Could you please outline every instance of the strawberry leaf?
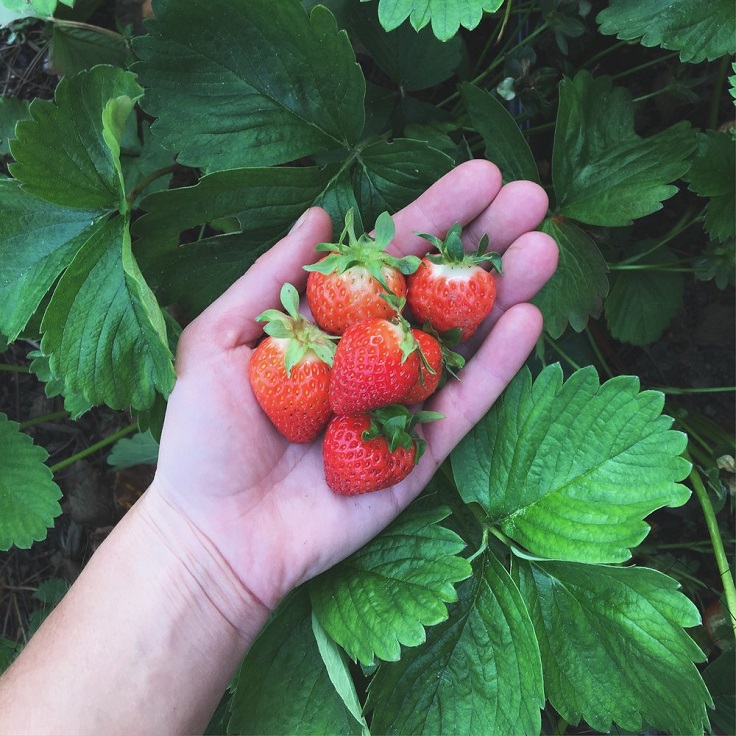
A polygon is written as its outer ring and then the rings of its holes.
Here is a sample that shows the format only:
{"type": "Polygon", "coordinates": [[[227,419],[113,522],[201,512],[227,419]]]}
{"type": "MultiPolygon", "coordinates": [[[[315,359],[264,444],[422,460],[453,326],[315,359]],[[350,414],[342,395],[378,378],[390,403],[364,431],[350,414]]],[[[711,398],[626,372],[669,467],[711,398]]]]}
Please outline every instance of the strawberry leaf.
{"type": "Polygon", "coordinates": [[[429,146],[426,142],[407,139],[396,139],[390,143],[383,141],[366,146],[359,154],[354,176],[355,195],[365,222],[374,222],[383,211],[396,212],[411,202],[452,168],[453,162],[449,156],[429,146]]]}
{"type": "Polygon", "coordinates": [[[15,126],[21,120],[25,120],[30,118],[29,107],[29,101],[15,97],[10,97],[0,96],[0,157],[9,154],[9,148],[8,141],[15,137],[15,126]]]}
{"type": "Polygon", "coordinates": [[[30,548],[33,542],[43,540],[46,536],[48,527],[52,526],[54,518],[62,512],[59,503],[61,491],[53,480],[51,471],[45,464],[48,454],[43,448],[35,445],[30,437],[19,431],[19,424],[9,420],[5,414],[0,413],[0,550],[7,550],[13,545],[23,548],[30,548]]]}
{"type": "Polygon", "coordinates": [[[480,22],[484,12],[494,12],[503,4],[503,0],[379,0],[379,21],[385,30],[390,31],[397,28],[408,18],[416,31],[420,30],[431,22],[432,31],[440,41],[447,41],[457,34],[460,26],[472,31],[480,22]]]}
{"type": "Polygon", "coordinates": [[[502,173],[504,181],[525,180],[540,182],[537,166],[530,147],[515,120],[501,102],[488,92],[468,83],[463,83],[460,90],[473,126],[483,138],[485,145],[485,153],[487,158],[498,166],[502,173]]]}
{"type": "Polygon", "coordinates": [[[733,135],[712,131],[699,134],[699,144],[692,166],[685,176],[691,190],[700,196],[710,198],[705,210],[704,228],[713,240],[724,242],[736,236],[736,221],[733,215],[733,204],[736,199],[736,149],[733,135]]]}
{"type": "Polygon", "coordinates": [[[544,700],[540,654],[531,621],[520,593],[507,571],[492,553],[485,552],[473,576],[458,587],[458,602],[450,607],[448,620],[428,630],[426,644],[403,652],[399,662],[381,663],[369,687],[368,708],[373,709],[372,726],[375,733],[453,733],[484,734],[539,733],[541,724],[540,713],[544,700]]]}
{"type": "Polygon", "coordinates": [[[111,219],[83,245],[57,285],[42,322],[42,351],[49,356],[53,374],[62,377],[71,392],[82,395],[93,404],[105,403],[112,408],[145,410],[153,404],[157,390],[167,396],[173,386],[174,373],[163,315],[141,274],[131,252],[126,219],[118,216],[111,219]]]}
{"type": "Polygon", "coordinates": [[[460,494],[466,503],[479,503],[491,523],[534,555],[584,562],[621,562],[631,557],[630,548],[639,544],[650,530],[642,518],[659,507],[684,505],[691,492],[677,482],[688,475],[689,465],[680,455],[686,447],[686,435],[671,430],[672,419],[662,415],[663,394],[652,391],[640,391],[636,377],[619,376],[600,385],[594,368],[579,369],[565,383],[559,363],[544,369],[533,383],[528,370],[521,371],[484,419],[463,439],[452,455],[452,468],[460,494]]]}
{"type": "Polygon", "coordinates": [[[614,35],[623,40],[638,40],[646,47],[658,46],[679,51],[681,62],[699,63],[706,59],[710,61],[727,54],[736,54],[736,38],[734,31],[736,24],[736,5],[730,0],[712,0],[708,3],[707,12],[703,12],[703,3],[697,0],[649,0],[644,3],[637,0],[610,0],[609,6],[600,12],[596,19],[603,34],[614,35]]]}
{"type": "MultiPolygon", "coordinates": [[[[292,593],[278,608],[248,652],[236,677],[235,691],[231,701],[232,716],[228,725],[228,733],[287,735],[304,732],[305,725],[309,733],[362,734],[362,726],[348,708],[333,684],[313,632],[311,610],[305,589],[301,588],[292,593]]],[[[343,688],[348,687],[352,683],[343,683],[343,688]]]]}
{"type": "Polygon", "coordinates": [[[100,218],[101,211],[73,209],[42,201],[25,192],[17,181],[3,180],[0,184],[0,197],[3,212],[0,218],[0,302],[3,306],[0,312],[0,333],[12,341],[19,335],[35,312],[44,296],[81,246],[105,224],[100,218]]]}
{"type": "Polygon", "coordinates": [[[595,78],[586,71],[580,71],[573,80],[567,79],[560,84],[560,100],[556,126],[552,163],[552,175],[559,214],[588,224],[612,227],[630,224],[633,220],[660,210],[662,201],[674,195],[678,188],[669,183],[685,174],[689,167],[688,159],[696,144],[695,131],[684,121],[645,139],[638,136],[634,129],[634,108],[627,89],[613,86],[610,77],[595,78]]]}
{"type": "Polygon", "coordinates": [[[287,162],[325,150],[350,149],[357,141],[363,127],[365,82],[346,33],[338,31],[333,15],[321,5],[308,14],[297,0],[274,3],[269,0],[252,0],[234,5],[224,0],[212,0],[206,4],[175,0],[161,0],[155,4],[156,19],[146,25],[150,35],[137,39],[133,47],[142,61],[135,68],[147,92],[143,107],[158,119],[152,128],[166,147],[179,152],[179,162],[195,167],[228,169],[244,166],[267,166],[287,162]]]}
{"type": "Polygon", "coordinates": [[[712,701],[694,663],[706,658],[682,627],[694,627],[701,621],[696,607],[678,591],[679,583],[657,571],[645,568],[596,566],[564,562],[519,562],[520,589],[532,617],[541,650],[547,697],[553,706],[568,723],[576,724],[583,718],[595,732],[611,733],[613,721],[622,729],[639,733],[650,728],[670,733],[693,734],[709,730],[706,709],[712,701]]]}
{"type": "Polygon", "coordinates": [[[32,119],[19,122],[16,128],[16,139],[9,144],[16,163],[10,165],[11,174],[24,185],[26,191],[51,203],[87,210],[125,208],[125,195],[119,157],[119,144],[124,132],[125,122],[136,101],[143,93],[133,74],[108,66],[99,66],[75,77],[62,79],[55,92],[54,101],[36,100],[28,108],[32,119]]]}
{"type": "MultiPolygon", "coordinates": [[[[635,345],[648,345],[658,340],[682,306],[684,287],[684,280],[681,273],[646,268],[647,264],[666,266],[677,261],[677,255],[665,247],[659,247],[654,253],[644,255],[633,264],[634,269],[615,271],[612,280],[612,288],[605,302],[605,316],[612,336],[617,340],[635,345]],[[643,266],[643,270],[636,270],[635,266],[643,266]]],[[[639,247],[643,252],[654,244],[643,241],[639,247]]]]}
{"type": "Polygon", "coordinates": [[[379,536],[341,563],[310,583],[310,593],[315,614],[326,631],[351,657],[367,665],[372,663],[375,656],[385,660],[398,660],[401,646],[415,646],[425,641],[425,627],[447,619],[446,603],[457,599],[453,584],[468,577],[471,572],[469,563],[457,555],[465,545],[456,534],[438,525],[449,512],[442,510],[417,511],[409,509],[379,536]]]}
{"type": "Polygon", "coordinates": [[[604,299],[609,289],[607,265],[596,244],[583,230],[570,221],[557,217],[545,219],[539,229],[553,237],[559,247],[559,262],[556,272],[535,298],[534,302],[543,312],[546,329],[553,338],[561,337],[568,323],[577,333],[585,329],[590,316],[596,317],[600,315],[604,299]]]}

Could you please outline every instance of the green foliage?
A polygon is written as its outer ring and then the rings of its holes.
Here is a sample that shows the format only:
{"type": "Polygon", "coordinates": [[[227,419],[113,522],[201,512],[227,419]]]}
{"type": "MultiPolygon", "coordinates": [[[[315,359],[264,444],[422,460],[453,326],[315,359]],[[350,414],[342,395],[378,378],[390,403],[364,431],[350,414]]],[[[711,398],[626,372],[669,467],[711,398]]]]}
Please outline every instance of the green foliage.
{"type": "Polygon", "coordinates": [[[59,504],[61,492],[52,479],[52,473],[45,464],[48,454],[43,448],[34,444],[30,437],[19,431],[19,424],[9,420],[5,414],[0,414],[0,550],[8,550],[12,545],[28,549],[33,542],[45,539],[48,528],[61,511],[59,504]]]}
{"type": "Polygon", "coordinates": [[[733,32],[736,25],[736,6],[729,0],[712,0],[708,5],[706,13],[700,0],[649,0],[645,3],[634,0],[610,0],[609,7],[599,13],[597,19],[600,24],[600,31],[605,34],[614,34],[623,40],[639,39],[644,46],[658,46],[679,51],[681,61],[696,63],[705,59],[712,60],[727,54],[736,54],[736,37],[733,32]]]}
{"type": "Polygon", "coordinates": [[[492,523],[535,556],[586,562],[619,562],[630,558],[630,548],[639,544],[649,531],[642,518],[658,507],[684,505],[690,492],[677,483],[688,474],[688,463],[678,456],[685,448],[686,436],[670,429],[672,420],[662,415],[663,395],[650,391],[639,393],[638,380],[620,376],[600,385],[594,368],[577,371],[564,383],[559,364],[546,368],[533,383],[526,369],[517,376],[492,411],[464,439],[452,454],[453,470],[458,489],[466,503],[478,503],[492,523]]]}
{"type": "MultiPolygon", "coordinates": [[[[557,241],[560,268],[534,301],[544,314],[546,333],[532,370],[524,368],[492,409],[467,435],[418,500],[375,540],[283,601],[252,648],[210,728],[231,733],[540,733],[542,707],[581,729],[702,733],[711,699],[693,664],[704,658],[685,630],[698,625],[698,614],[672,579],[645,567],[624,566],[648,533],[651,512],[687,502],[685,434],[673,430],[661,393],[641,389],[636,376],[618,376],[602,383],[575,336],[594,320],[618,359],[620,345],[655,345],[681,308],[687,270],[724,288],[734,281],[734,132],[715,131],[734,81],[728,59],[707,63],[733,51],[733,3],[712,3],[612,0],[594,17],[587,2],[474,0],[278,0],[157,0],[145,35],[133,38],[134,63],[125,37],[50,20],[41,23],[54,70],[65,73],[51,100],[0,99],[0,165],[0,235],[0,346],[25,338],[34,341],[30,369],[75,418],[99,404],[134,414],[142,433],[118,442],[108,460],[114,470],[156,460],[166,398],[175,380],[171,356],[182,327],[171,314],[194,318],[283,236],[308,206],[323,206],[338,230],[352,209],[357,231],[370,230],[381,212],[396,213],[464,159],[484,156],[498,164],[505,183],[531,179],[546,188],[551,206],[539,229],[557,241]],[[560,352],[575,372],[546,364],[545,345],[560,352]]],[[[44,450],[0,414],[0,549],[41,539],[61,509],[44,450]]],[[[32,21],[60,10],[53,1],[0,0],[0,26],[9,18],[19,39],[32,21]]],[[[0,669],[16,651],[0,644],[0,669]]],[[[723,698],[712,721],[723,730],[723,698]]],[[[720,670],[705,670],[712,693],[720,670]]]]}

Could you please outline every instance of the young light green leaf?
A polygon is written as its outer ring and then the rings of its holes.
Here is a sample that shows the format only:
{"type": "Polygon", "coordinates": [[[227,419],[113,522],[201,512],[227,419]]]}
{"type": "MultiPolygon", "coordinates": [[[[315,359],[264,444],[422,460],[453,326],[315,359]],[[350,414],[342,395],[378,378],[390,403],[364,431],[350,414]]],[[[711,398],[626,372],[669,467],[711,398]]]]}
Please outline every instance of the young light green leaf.
{"type": "Polygon", "coordinates": [[[29,101],[20,98],[0,96],[0,157],[9,154],[9,147],[8,143],[9,139],[14,138],[15,125],[21,120],[26,120],[30,118],[29,105],[29,101]]]}
{"type": "Polygon", "coordinates": [[[519,561],[520,588],[532,618],[541,650],[547,699],[568,723],[577,724],[582,718],[597,732],[610,733],[613,721],[624,729],[639,733],[647,726],[673,734],[697,734],[709,729],[706,708],[712,701],[694,663],[706,658],[682,627],[695,627],[701,619],[695,606],[678,591],[678,582],[656,571],[645,568],[596,566],[572,563],[519,561]]]}
{"type": "Polygon", "coordinates": [[[409,509],[378,537],[331,570],[317,578],[310,585],[310,593],[315,614],[329,635],[353,658],[366,665],[372,663],[375,655],[384,660],[398,660],[400,653],[400,645],[415,646],[425,641],[424,627],[438,623],[447,617],[446,603],[456,600],[455,583],[471,575],[470,563],[457,555],[465,545],[456,534],[440,526],[439,522],[448,515],[447,509],[416,511],[409,509]]]}
{"type": "Polygon", "coordinates": [[[730,0],[710,0],[705,13],[701,0],[648,0],[644,3],[637,0],[610,0],[609,5],[599,13],[596,19],[603,34],[616,35],[619,39],[628,40],[638,39],[646,47],[658,46],[679,51],[681,61],[699,63],[706,59],[710,61],[725,55],[736,53],[736,5],[730,0]]]}
{"type": "Polygon", "coordinates": [[[30,437],[19,431],[19,424],[11,420],[4,414],[0,412],[0,550],[6,551],[12,546],[28,549],[34,541],[40,541],[46,537],[48,527],[52,526],[54,518],[62,512],[59,503],[61,491],[53,480],[52,472],[45,464],[48,454],[42,447],[35,445],[30,437]]]}
{"type": "Polygon", "coordinates": [[[348,8],[349,18],[349,30],[366,48],[375,62],[402,91],[418,91],[437,85],[449,78],[461,62],[463,45],[460,36],[443,42],[436,38],[428,27],[416,32],[407,22],[389,33],[378,24],[376,4],[350,3],[348,8]]]}
{"type": "Polygon", "coordinates": [[[705,210],[704,228],[713,240],[724,242],[736,237],[736,219],[734,215],[734,203],[736,199],[736,143],[733,136],[724,132],[708,131],[699,135],[698,148],[691,167],[684,177],[689,184],[689,188],[700,196],[710,198],[705,210]]]}
{"type": "Polygon", "coordinates": [[[333,16],[326,8],[317,5],[309,16],[297,0],[253,0],[235,5],[224,0],[212,0],[206,4],[177,0],[163,0],[156,5],[156,20],[148,24],[149,35],[136,40],[134,47],[142,62],[134,67],[147,91],[143,105],[146,111],[159,118],[152,128],[166,147],[179,152],[179,162],[208,170],[280,164],[322,151],[351,147],[358,139],[363,126],[364,79],[345,31],[339,32],[333,16]]]}
{"type": "Polygon", "coordinates": [[[2,207],[0,224],[0,333],[12,341],[19,335],[35,312],[48,290],[82,245],[104,225],[100,210],[73,209],[45,202],[25,192],[17,181],[4,180],[0,182],[0,200],[2,207]]]}
{"type": "Polygon", "coordinates": [[[354,683],[348,667],[347,657],[344,652],[326,632],[312,611],[312,628],[320,655],[333,685],[348,710],[361,725],[363,736],[371,736],[363,713],[363,709],[358,697],[354,683]]]}
{"type": "Polygon", "coordinates": [[[116,409],[146,409],[154,403],[156,389],[167,396],[174,384],[174,373],[164,320],[156,301],[142,277],[131,252],[127,224],[124,218],[116,217],[110,220],[85,243],[61,278],[44,316],[42,350],[50,356],[52,373],[64,379],[65,385],[94,404],[105,404],[116,409]]]}
{"type": "Polygon", "coordinates": [[[425,142],[406,139],[396,139],[390,143],[383,141],[367,146],[361,151],[354,175],[355,193],[365,222],[374,222],[382,211],[396,212],[412,201],[432,184],[452,169],[453,161],[449,156],[428,146],[425,142]]]}
{"type": "MultiPolygon", "coordinates": [[[[681,273],[665,270],[678,259],[668,247],[661,247],[652,253],[644,255],[632,265],[644,267],[640,270],[635,269],[616,271],[612,279],[612,287],[604,305],[606,320],[612,336],[619,341],[635,345],[647,345],[657,341],[682,306],[684,280],[681,273]],[[661,265],[664,270],[651,269],[646,266],[661,265]]],[[[645,240],[639,246],[639,251],[644,251],[653,244],[645,240]]]]}
{"type": "Polygon", "coordinates": [[[455,35],[461,26],[471,31],[480,23],[484,12],[494,12],[503,4],[503,0],[379,0],[379,19],[382,26],[388,31],[398,28],[408,17],[414,30],[420,30],[431,22],[432,30],[436,37],[442,41],[447,41],[455,35]]]}
{"type": "Polygon", "coordinates": [[[650,529],[642,518],[659,507],[684,505],[691,493],[678,482],[688,475],[689,465],[681,456],[688,439],[683,433],[670,430],[672,419],[662,415],[663,394],[652,391],[639,392],[638,378],[620,375],[601,385],[592,366],[576,371],[565,383],[559,363],[544,369],[533,383],[526,368],[517,376],[484,419],[462,440],[452,455],[452,467],[459,492],[466,503],[476,502],[485,510],[491,523],[536,556],[587,562],[621,562],[631,557],[630,549],[642,541],[650,529]]]}
{"type": "Polygon", "coordinates": [[[560,98],[552,160],[552,175],[559,214],[590,224],[610,227],[630,224],[633,220],[659,210],[662,202],[678,190],[672,183],[689,169],[688,159],[696,144],[695,132],[688,123],[683,121],[646,139],[638,136],[634,129],[634,108],[627,88],[612,86],[611,77],[594,78],[588,71],[580,71],[573,80],[567,79],[560,84],[560,98]]]}
{"type": "Polygon", "coordinates": [[[490,93],[469,83],[463,83],[460,90],[473,126],[483,138],[485,145],[485,154],[488,159],[498,165],[506,182],[523,179],[540,182],[538,170],[532,151],[514,119],[505,107],[490,93]]]}
{"type": "Polygon", "coordinates": [[[573,223],[560,217],[545,219],[539,229],[553,237],[559,247],[559,263],[555,274],[534,299],[534,303],[540,308],[544,316],[546,330],[554,338],[561,337],[568,324],[578,332],[584,330],[590,316],[596,317],[600,315],[604,299],[609,289],[607,265],[596,244],[583,230],[573,223]]]}
{"type": "Polygon", "coordinates": [[[51,203],[75,208],[111,210],[120,206],[124,196],[119,169],[118,151],[114,150],[121,137],[120,122],[125,120],[143,91],[131,73],[109,66],[98,66],[75,77],[62,79],[56,89],[54,101],[36,100],[30,105],[31,120],[21,121],[16,128],[17,138],[9,145],[16,162],[9,167],[12,174],[28,192],[51,203]]]}
{"type": "Polygon", "coordinates": [[[333,685],[318,648],[312,629],[312,617],[308,596],[304,589],[298,589],[281,604],[248,652],[241,666],[231,704],[232,714],[228,727],[228,734],[265,734],[290,736],[294,734],[352,734],[359,736],[362,732],[361,725],[350,712],[333,685]]]}
{"type": "Polygon", "coordinates": [[[129,438],[120,439],[115,444],[107,459],[108,464],[118,471],[140,464],[153,465],[157,464],[159,448],[159,444],[149,431],[138,433],[129,438]]]}
{"type": "Polygon", "coordinates": [[[399,662],[381,664],[369,687],[368,708],[373,710],[371,725],[375,733],[435,734],[444,733],[488,734],[539,734],[541,725],[540,708],[545,705],[540,654],[531,620],[519,591],[506,570],[491,552],[486,552],[480,559],[473,577],[458,587],[459,602],[450,607],[448,620],[428,630],[426,644],[404,651],[399,662]]]}
{"type": "Polygon", "coordinates": [[[52,15],[57,5],[57,0],[0,0],[0,28],[8,25],[18,20],[26,18],[47,18],[52,15]]]}

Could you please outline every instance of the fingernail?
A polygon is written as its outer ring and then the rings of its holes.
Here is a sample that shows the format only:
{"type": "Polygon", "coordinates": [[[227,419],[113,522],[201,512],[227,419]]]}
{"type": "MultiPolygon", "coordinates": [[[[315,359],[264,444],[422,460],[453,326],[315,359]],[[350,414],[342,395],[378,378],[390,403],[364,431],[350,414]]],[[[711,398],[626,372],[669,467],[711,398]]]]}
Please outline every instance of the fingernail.
{"type": "Polygon", "coordinates": [[[306,210],[298,219],[294,224],[290,230],[290,234],[294,232],[304,225],[308,218],[310,214],[310,210],[306,210]]]}

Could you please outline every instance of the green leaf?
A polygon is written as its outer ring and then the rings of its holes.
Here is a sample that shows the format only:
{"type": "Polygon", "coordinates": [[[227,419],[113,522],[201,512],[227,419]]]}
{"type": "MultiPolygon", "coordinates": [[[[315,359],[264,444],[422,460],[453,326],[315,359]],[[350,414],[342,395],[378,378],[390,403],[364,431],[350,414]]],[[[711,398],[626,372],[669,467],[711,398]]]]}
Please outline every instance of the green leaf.
{"type": "Polygon", "coordinates": [[[449,156],[429,146],[424,142],[407,139],[396,139],[390,143],[383,141],[367,146],[360,154],[354,176],[355,193],[365,222],[374,222],[382,211],[396,212],[411,202],[436,181],[451,170],[453,162],[449,156]]]}
{"type": "Polygon", "coordinates": [[[54,101],[36,100],[29,105],[32,119],[20,122],[16,129],[17,139],[11,142],[11,152],[16,162],[9,167],[12,175],[22,182],[26,191],[49,202],[69,207],[89,209],[111,209],[121,206],[124,196],[118,157],[118,144],[122,135],[121,125],[130,113],[136,101],[143,93],[133,74],[108,66],[98,66],[75,77],[62,79],[56,89],[54,101]]]}
{"type": "Polygon", "coordinates": [[[402,91],[416,91],[435,86],[449,78],[460,64],[462,56],[462,41],[459,36],[443,42],[435,37],[428,27],[417,32],[407,22],[389,33],[378,24],[376,6],[363,3],[351,3],[349,7],[351,35],[356,36],[366,48],[375,62],[402,91]]]}
{"type": "Polygon", "coordinates": [[[157,465],[159,445],[150,432],[146,431],[134,435],[130,438],[124,438],[117,441],[107,459],[108,464],[118,471],[140,464],[157,465]]]}
{"type": "MultiPolygon", "coordinates": [[[[605,302],[605,315],[610,332],[615,339],[634,345],[648,345],[658,340],[682,306],[684,280],[681,273],[646,268],[652,265],[670,266],[678,260],[676,254],[666,247],[659,247],[657,250],[636,260],[633,266],[642,266],[643,270],[619,270],[613,274],[611,290],[605,302]]],[[[644,252],[653,245],[646,241],[640,244],[639,250],[644,252]]]]}
{"type": "Polygon", "coordinates": [[[614,722],[624,729],[639,733],[647,726],[670,733],[687,735],[701,733],[709,728],[706,710],[710,697],[693,662],[703,661],[704,655],[682,628],[696,626],[700,620],[696,607],[678,591],[678,583],[659,572],[645,568],[596,566],[570,563],[519,561],[520,589],[530,611],[541,649],[547,697],[552,705],[568,723],[576,724],[583,718],[594,731],[608,733],[614,722]]]}
{"type": "Polygon", "coordinates": [[[572,222],[559,217],[551,217],[542,223],[539,229],[553,237],[559,247],[559,260],[556,272],[535,298],[534,302],[543,312],[546,329],[552,337],[557,338],[563,334],[568,323],[577,333],[585,329],[590,316],[596,317],[600,315],[604,298],[609,290],[607,265],[597,246],[590,236],[572,222]]]}
{"type": "Polygon", "coordinates": [[[691,492],[677,482],[688,475],[689,465],[680,455],[688,442],[685,434],[670,430],[672,418],[661,415],[664,401],[661,392],[639,391],[638,378],[621,375],[600,385],[593,367],[577,370],[565,383],[559,363],[545,368],[533,383],[526,368],[517,376],[491,410],[461,442],[452,454],[452,467],[458,489],[466,503],[479,503],[488,516],[488,521],[536,556],[587,562],[621,562],[631,557],[630,548],[639,544],[650,530],[642,517],[663,506],[680,506],[686,502],[691,492]]]}
{"type": "Polygon", "coordinates": [[[336,177],[331,180],[319,198],[315,199],[314,204],[323,208],[330,214],[333,225],[333,232],[339,233],[344,225],[346,215],[352,209],[354,214],[356,232],[364,232],[364,228],[352,182],[352,173],[349,168],[340,172],[336,177]]]}
{"type": "Polygon", "coordinates": [[[689,168],[688,158],[696,145],[695,132],[685,120],[646,139],[636,135],[634,128],[634,109],[628,90],[622,87],[614,87],[610,77],[595,78],[586,71],[580,71],[573,80],[566,79],[560,85],[560,98],[552,161],[552,175],[559,214],[593,225],[612,227],[630,224],[633,220],[661,209],[661,202],[675,194],[677,188],[669,183],[683,175],[689,168]]]}
{"type": "Polygon", "coordinates": [[[458,32],[460,26],[472,31],[480,22],[484,12],[494,12],[503,4],[503,0],[379,0],[379,20],[384,29],[390,31],[400,26],[408,17],[414,29],[419,30],[431,22],[432,30],[436,37],[444,42],[450,39],[458,32]]]}
{"type": "Polygon", "coordinates": [[[9,420],[5,414],[0,413],[0,550],[6,551],[12,546],[29,549],[33,542],[45,539],[48,527],[52,526],[54,518],[62,512],[59,503],[61,491],[53,480],[52,471],[44,464],[49,455],[42,447],[35,445],[30,437],[19,431],[19,424],[9,420]]]}
{"type": "Polygon", "coordinates": [[[104,225],[99,219],[101,212],[69,208],[45,202],[30,195],[22,189],[18,182],[4,179],[0,184],[0,199],[3,214],[0,218],[0,302],[3,306],[0,312],[0,332],[12,341],[19,335],[35,312],[46,293],[83,243],[104,225]]]}
{"type": "Polygon", "coordinates": [[[714,131],[708,131],[699,135],[698,148],[691,167],[684,178],[689,183],[689,188],[700,196],[710,198],[705,210],[704,228],[713,240],[724,242],[736,236],[736,218],[734,218],[734,202],[736,198],[736,144],[732,135],[714,131]]]}
{"type": "Polygon", "coordinates": [[[143,61],[135,67],[147,92],[143,108],[158,119],[152,128],[166,147],[179,152],[179,162],[212,170],[285,163],[320,151],[351,147],[357,141],[363,126],[364,79],[345,31],[339,33],[333,15],[320,5],[308,15],[297,0],[251,0],[233,5],[225,0],[197,3],[180,0],[162,0],[155,5],[156,20],[148,23],[149,36],[137,39],[133,46],[143,61]]]}
{"type": "Polygon", "coordinates": [[[715,710],[710,713],[710,719],[714,729],[723,734],[736,733],[736,650],[732,647],[726,650],[705,669],[703,676],[705,682],[713,699],[715,710]]]}
{"type": "Polygon", "coordinates": [[[26,120],[30,118],[29,105],[29,101],[18,98],[0,96],[0,157],[9,154],[9,147],[8,143],[9,139],[14,138],[14,133],[16,125],[20,120],[26,120]]]}
{"type": "Polygon", "coordinates": [[[485,154],[488,159],[498,165],[506,182],[523,179],[541,183],[533,154],[525,138],[514,119],[505,107],[490,93],[469,83],[463,83],[460,90],[473,126],[483,138],[485,145],[485,154]]]}
{"type": "Polygon", "coordinates": [[[596,18],[601,34],[614,35],[623,40],[637,39],[646,47],[658,46],[679,51],[681,61],[699,63],[706,59],[710,61],[726,54],[736,54],[736,5],[730,0],[710,0],[705,13],[701,0],[650,0],[643,2],[636,0],[610,0],[609,7],[601,11],[596,18]]]}
{"type": "Polygon", "coordinates": [[[463,542],[456,534],[438,525],[448,512],[444,509],[420,511],[409,509],[378,537],[331,570],[312,581],[310,591],[315,614],[326,631],[350,656],[366,665],[372,663],[375,655],[384,660],[398,660],[401,645],[415,646],[425,641],[425,627],[447,619],[446,603],[458,599],[453,584],[471,575],[470,563],[456,555],[465,547],[463,542]]]}
{"type": "Polygon", "coordinates": [[[92,408],[92,404],[80,394],[72,394],[65,385],[64,380],[54,375],[51,370],[50,359],[40,351],[32,351],[27,356],[33,358],[29,368],[44,385],[45,395],[50,398],[62,395],[64,402],[64,407],[70,414],[72,419],[77,419],[92,408]]]}
{"type": "Polygon", "coordinates": [[[346,707],[331,681],[312,631],[312,618],[308,597],[304,589],[298,589],[278,608],[245,657],[237,677],[237,685],[231,701],[232,716],[228,725],[228,733],[243,736],[249,734],[290,735],[295,734],[361,734],[361,726],[346,707]]]}
{"type": "MultiPolygon", "coordinates": [[[[123,147],[121,154],[121,165],[123,174],[125,191],[130,192],[146,177],[160,170],[170,166],[174,163],[174,155],[160,146],[158,139],[149,132],[149,122],[143,121],[141,128],[141,141],[136,132],[132,147],[123,147]]],[[[173,175],[169,174],[155,179],[142,190],[131,206],[135,208],[143,197],[168,188],[173,175]]],[[[136,124],[136,117],[131,117],[128,122],[136,124]]]]}
{"type": "Polygon", "coordinates": [[[128,47],[123,36],[116,36],[90,29],[54,24],[52,36],[49,46],[49,60],[54,73],[65,76],[71,76],[101,64],[124,68],[128,57],[128,47]]]}
{"type": "Polygon", "coordinates": [[[403,652],[400,662],[381,664],[369,687],[368,707],[374,710],[371,725],[375,733],[438,734],[443,733],[489,734],[539,734],[541,725],[540,708],[545,705],[540,654],[533,627],[520,592],[505,569],[492,553],[485,552],[473,577],[458,587],[459,602],[451,607],[448,620],[429,629],[426,644],[403,652]]]}
{"type": "Polygon", "coordinates": [[[2,674],[10,665],[17,654],[17,651],[19,646],[17,642],[0,636],[0,674],[2,674]]]}
{"type": "Polygon", "coordinates": [[[131,253],[127,224],[124,218],[116,217],[110,220],[85,243],[65,272],[56,288],[42,323],[42,351],[50,357],[52,373],[61,377],[72,392],[81,394],[93,404],[105,404],[115,409],[146,409],[154,403],[156,389],[167,396],[174,384],[174,372],[162,313],[144,280],[131,253]]]}

